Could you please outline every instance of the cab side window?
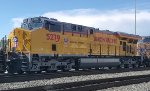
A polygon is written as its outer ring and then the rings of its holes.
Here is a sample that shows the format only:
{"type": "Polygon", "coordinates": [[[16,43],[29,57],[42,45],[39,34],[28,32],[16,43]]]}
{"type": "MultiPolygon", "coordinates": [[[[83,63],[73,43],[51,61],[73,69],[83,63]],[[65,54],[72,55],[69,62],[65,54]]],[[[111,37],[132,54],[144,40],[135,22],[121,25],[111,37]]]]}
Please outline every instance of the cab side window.
{"type": "Polygon", "coordinates": [[[45,29],[48,30],[49,30],[49,22],[47,21],[45,21],[45,29]]]}
{"type": "Polygon", "coordinates": [[[90,34],[93,34],[94,30],[92,29],[90,29],[90,34]]]}
{"type": "Polygon", "coordinates": [[[51,31],[56,32],[60,32],[61,30],[61,24],[58,22],[49,21],[45,21],[45,29],[51,32],[51,31]]]}
{"type": "Polygon", "coordinates": [[[126,42],[123,42],[123,51],[126,51],[126,42]]]}
{"type": "Polygon", "coordinates": [[[64,23],[63,26],[63,30],[66,31],[71,31],[72,29],[71,28],[71,24],[64,23]]]}
{"type": "Polygon", "coordinates": [[[78,31],[81,32],[82,32],[82,26],[78,25],[78,31]]]}
{"type": "Polygon", "coordinates": [[[73,24],[71,26],[72,31],[76,31],[77,29],[76,30],[76,26],[77,25],[73,24]]]}
{"type": "Polygon", "coordinates": [[[61,30],[61,24],[57,22],[50,22],[50,30],[56,32],[60,32],[61,30]]]}
{"type": "Polygon", "coordinates": [[[120,41],[120,45],[122,45],[122,41],[120,41]]]}

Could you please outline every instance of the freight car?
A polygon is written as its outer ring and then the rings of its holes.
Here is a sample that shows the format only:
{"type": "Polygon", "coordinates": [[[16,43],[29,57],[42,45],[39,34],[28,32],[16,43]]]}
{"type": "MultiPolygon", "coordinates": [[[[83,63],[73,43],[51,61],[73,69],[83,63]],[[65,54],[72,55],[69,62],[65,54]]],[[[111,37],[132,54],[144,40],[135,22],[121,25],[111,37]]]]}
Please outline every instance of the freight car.
{"type": "Polygon", "coordinates": [[[150,64],[149,59],[150,61],[150,36],[145,36],[147,37],[143,37],[142,40],[141,39],[138,43],[138,47],[139,51],[138,49],[138,55],[140,55],[142,60],[145,61],[145,65],[149,66],[150,64]]]}
{"type": "MultiPolygon", "coordinates": [[[[56,19],[44,17],[35,17],[31,18],[24,19],[22,25],[21,23],[21,28],[16,28],[9,34],[7,39],[3,37],[2,44],[2,50],[3,60],[4,64],[0,64],[2,66],[6,64],[7,71],[10,73],[36,72],[40,73],[42,71],[50,72],[60,70],[67,71],[73,69],[79,70],[80,69],[98,68],[102,67],[106,67],[113,68],[111,67],[122,68],[137,67],[143,64],[141,57],[137,55],[137,43],[141,38],[140,36],[136,35],[119,32],[114,32],[107,30],[101,30],[91,27],[69,23],[61,22],[56,19]]],[[[3,71],[5,67],[0,69],[3,71]]]]}

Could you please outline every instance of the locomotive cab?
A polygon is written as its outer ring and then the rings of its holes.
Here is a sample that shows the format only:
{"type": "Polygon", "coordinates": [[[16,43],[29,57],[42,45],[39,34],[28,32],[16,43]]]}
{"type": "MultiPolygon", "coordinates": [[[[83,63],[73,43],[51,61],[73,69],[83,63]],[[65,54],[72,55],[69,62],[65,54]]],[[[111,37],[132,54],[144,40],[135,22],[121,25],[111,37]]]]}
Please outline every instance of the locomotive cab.
{"type": "Polygon", "coordinates": [[[24,29],[29,30],[33,30],[41,28],[43,28],[44,24],[43,26],[43,22],[41,18],[37,17],[33,18],[30,18],[24,19],[22,25],[21,23],[21,28],[24,29]]]}
{"type": "Polygon", "coordinates": [[[138,40],[142,39],[141,38],[140,36],[136,35],[128,34],[120,32],[118,32],[118,36],[120,43],[120,56],[137,56],[137,44],[138,40]]]}

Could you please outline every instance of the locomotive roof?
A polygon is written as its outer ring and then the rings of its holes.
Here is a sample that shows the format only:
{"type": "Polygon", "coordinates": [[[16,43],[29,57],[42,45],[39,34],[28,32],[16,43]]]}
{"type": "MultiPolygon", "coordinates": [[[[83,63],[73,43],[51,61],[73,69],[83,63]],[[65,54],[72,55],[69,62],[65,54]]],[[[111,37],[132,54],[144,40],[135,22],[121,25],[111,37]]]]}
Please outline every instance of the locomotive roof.
{"type": "MultiPolygon", "coordinates": [[[[82,25],[76,24],[73,25],[76,25],[89,28],[90,29],[92,29],[96,32],[98,32],[106,34],[118,35],[120,37],[125,37],[129,38],[138,39],[138,40],[142,38],[138,35],[130,34],[123,32],[115,32],[107,30],[99,30],[99,28],[96,28],[82,25]]],[[[73,24],[73,23],[62,22],[57,20],[58,19],[52,18],[50,18],[41,16],[39,17],[32,17],[35,18],[39,18],[43,20],[51,21],[56,22],[69,24],[73,24]]],[[[27,17],[27,19],[28,19],[28,18],[27,17]]]]}
{"type": "Polygon", "coordinates": [[[138,39],[138,40],[142,38],[142,37],[138,35],[130,34],[122,32],[116,32],[118,36],[123,37],[127,37],[131,38],[138,39]]]}

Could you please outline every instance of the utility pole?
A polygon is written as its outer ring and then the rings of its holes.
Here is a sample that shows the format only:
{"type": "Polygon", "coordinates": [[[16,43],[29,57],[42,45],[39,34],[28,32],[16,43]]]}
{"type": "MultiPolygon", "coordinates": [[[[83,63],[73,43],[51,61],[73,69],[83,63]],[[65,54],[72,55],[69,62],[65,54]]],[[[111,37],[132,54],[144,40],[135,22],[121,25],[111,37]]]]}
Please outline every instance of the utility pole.
{"type": "Polygon", "coordinates": [[[137,10],[136,9],[137,8],[136,5],[136,0],[135,0],[134,4],[135,3],[134,7],[135,6],[135,36],[136,34],[136,16],[137,18],[136,14],[137,10]]]}

